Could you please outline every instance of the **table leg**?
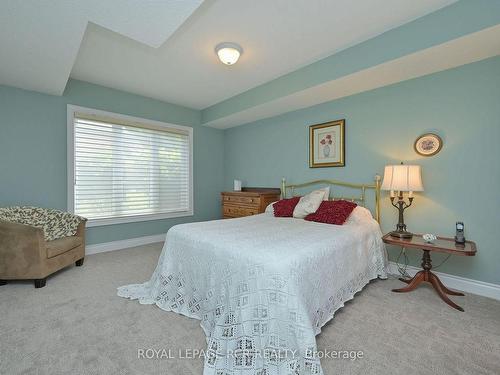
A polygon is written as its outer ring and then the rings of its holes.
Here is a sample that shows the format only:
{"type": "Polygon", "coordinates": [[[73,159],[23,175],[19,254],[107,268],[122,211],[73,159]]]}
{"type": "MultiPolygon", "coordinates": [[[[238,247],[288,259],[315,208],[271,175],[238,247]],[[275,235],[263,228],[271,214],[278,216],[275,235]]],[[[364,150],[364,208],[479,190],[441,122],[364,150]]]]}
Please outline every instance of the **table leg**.
{"type": "Polygon", "coordinates": [[[405,281],[405,282],[409,285],[403,288],[395,289],[391,291],[401,293],[405,292],[409,292],[415,289],[420,283],[424,281],[424,271],[419,271],[411,280],[405,281]]]}
{"type": "Polygon", "coordinates": [[[433,273],[432,274],[443,291],[447,294],[457,296],[464,296],[464,294],[463,293],[454,291],[449,289],[445,286],[444,285],[438,277],[438,276],[433,273]]]}
{"type": "Polygon", "coordinates": [[[436,275],[432,273],[430,273],[431,279],[431,283],[438,294],[444,302],[445,302],[452,307],[458,310],[463,312],[464,310],[463,308],[451,301],[444,291],[442,290],[441,285],[442,285],[440,281],[436,275]]]}
{"type": "Polygon", "coordinates": [[[400,278],[400,280],[408,284],[406,287],[391,290],[395,292],[401,293],[413,291],[418,285],[424,281],[430,282],[433,287],[442,300],[452,307],[463,312],[463,308],[451,301],[447,295],[463,296],[463,293],[453,291],[445,287],[438,277],[431,271],[432,267],[432,264],[429,250],[423,250],[422,264],[421,265],[423,269],[416,274],[412,279],[408,280],[400,278]]]}

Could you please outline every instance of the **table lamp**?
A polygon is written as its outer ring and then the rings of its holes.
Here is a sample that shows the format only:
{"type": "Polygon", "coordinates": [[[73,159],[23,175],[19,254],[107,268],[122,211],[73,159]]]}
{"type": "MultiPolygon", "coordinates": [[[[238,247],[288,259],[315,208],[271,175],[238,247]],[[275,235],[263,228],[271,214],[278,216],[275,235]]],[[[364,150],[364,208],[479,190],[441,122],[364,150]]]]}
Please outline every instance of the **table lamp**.
{"type": "Polygon", "coordinates": [[[403,239],[407,239],[412,238],[413,234],[407,231],[404,221],[404,210],[411,206],[413,202],[413,191],[424,191],[421,175],[421,167],[417,165],[404,165],[401,162],[401,165],[389,165],[385,167],[383,181],[381,189],[390,191],[390,197],[391,203],[399,212],[399,218],[396,230],[390,233],[391,236],[403,239]],[[404,199],[403,192],[408,192],[408,204],[404,199]],[[397,203],[393,203],[396,197],[394,192],[397,192],[397,203]]]}

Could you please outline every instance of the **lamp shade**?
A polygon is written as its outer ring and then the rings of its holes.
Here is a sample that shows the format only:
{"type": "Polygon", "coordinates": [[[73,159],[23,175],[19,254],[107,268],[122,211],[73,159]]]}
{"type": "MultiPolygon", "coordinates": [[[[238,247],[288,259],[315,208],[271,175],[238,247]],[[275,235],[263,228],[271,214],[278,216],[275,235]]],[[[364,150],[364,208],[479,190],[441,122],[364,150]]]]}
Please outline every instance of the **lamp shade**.
{"type": "Polygon", "coordinates": [[[383,182],[381,188],[382,190],[401,191],[424,191],[421,175],[421,167],[417,165],[390,165],[385,167],[383,182]]]}

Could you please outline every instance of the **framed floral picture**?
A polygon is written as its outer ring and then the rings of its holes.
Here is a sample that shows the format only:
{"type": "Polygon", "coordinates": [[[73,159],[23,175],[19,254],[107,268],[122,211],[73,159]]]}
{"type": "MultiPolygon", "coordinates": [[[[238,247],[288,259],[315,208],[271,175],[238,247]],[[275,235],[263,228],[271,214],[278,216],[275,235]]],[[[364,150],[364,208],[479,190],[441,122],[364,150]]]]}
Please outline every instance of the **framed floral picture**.
{"type": "Polygon", "coordinates": [[[328,167],[337,167],[345,165],[345,119],[344,119],[324,123],[310,126],[309,137],[310,142],[309,157],[309,168],[328,167]]]}

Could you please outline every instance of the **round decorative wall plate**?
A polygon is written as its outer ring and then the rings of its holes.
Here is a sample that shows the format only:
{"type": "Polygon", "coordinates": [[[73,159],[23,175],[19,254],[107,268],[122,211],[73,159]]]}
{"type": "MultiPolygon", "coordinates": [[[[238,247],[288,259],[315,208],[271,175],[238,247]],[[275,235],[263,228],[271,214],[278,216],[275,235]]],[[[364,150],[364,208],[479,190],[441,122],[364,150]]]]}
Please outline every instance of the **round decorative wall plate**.
{"type": "Polygon", "coordinates": [[[437,154],[441,150],[442,146],[442,139],[437,135],[432,133],[428,133],[421,136],[415,141],[414,146],[415,151],[419,154],[423,156],[431,156],[437,154]]]}

